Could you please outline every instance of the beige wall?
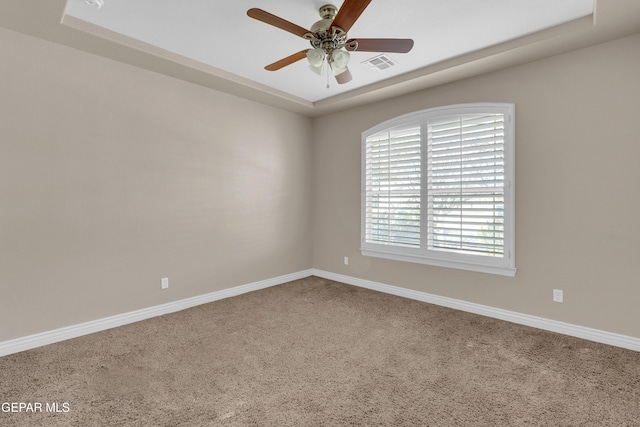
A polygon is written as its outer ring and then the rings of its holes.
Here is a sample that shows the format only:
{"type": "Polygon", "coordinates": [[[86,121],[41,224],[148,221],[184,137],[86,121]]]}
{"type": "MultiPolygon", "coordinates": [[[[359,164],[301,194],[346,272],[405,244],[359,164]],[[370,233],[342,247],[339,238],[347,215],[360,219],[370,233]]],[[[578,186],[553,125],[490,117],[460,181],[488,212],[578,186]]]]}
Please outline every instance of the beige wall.
{"type": "Polygon", "coordinates": [[[313,254],[314,268],[476,303],[636,337],[640,337],[640,275],[637,270],[640,256],[640,56],[640,34],[623,39],[424,91],[314,120],[313,254]],[[373,125],[405,113],[442,105],[488,101],[516,103],[516,263],[519,270],[514,278],[363,257],[359,253],[360,229],[360,133],[373,125]],[[564,289],[565,303],[552,303],[553,288],[564,289]],[[343,256],[350,256],[350,265],[343,265],[343,256]]]}
{"type": "Polygon", "coordinates": [[[88,321],[311,268],[311,172],[310,119],[0,28],[0,341],[88,321]],[[159,279],[169,276],[170,288],[161,292],[159,279]]]}
{"type": "Polygon", "coordinates": [[[636,307],[640,294],[635,266],[640,252],[640,145],[636,128],[640,117],[640,35],[313,120],[0,28],[0,342],[311,268],[315,268],[640,338],[640,323],[636,307]],[[477,101],[514,102],[516,106],[517,206],[517,276],[513,278],[362,257],[359,253],[360,207],[360,132],[378,123],[405,113],[436,106],[477,101]],[[552,288],[565,290],[565,304],[551,303],[552,288]],[[170,290],[160,291],[160,277],[170,277],[170,290]],[[343,256],[350,256],[350,266],[342,265],[343,256]]]}

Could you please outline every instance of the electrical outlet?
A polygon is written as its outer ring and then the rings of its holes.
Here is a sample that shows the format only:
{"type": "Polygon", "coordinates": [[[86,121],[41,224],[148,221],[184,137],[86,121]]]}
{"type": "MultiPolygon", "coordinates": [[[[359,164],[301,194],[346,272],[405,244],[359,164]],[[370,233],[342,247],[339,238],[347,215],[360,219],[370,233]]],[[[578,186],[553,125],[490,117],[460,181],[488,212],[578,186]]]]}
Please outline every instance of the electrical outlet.
{"type": "Polygon", "coordinates": [[[346,255],[344,258],[344,265],[348,265],[349,263],[349,259],[346,255]]]}
{"type": "Polygon", "coordinates": [[[554,289],[553,292],[553,301],[555,302],[562,303],[563,301],[563,292],[562,290],[554,289]]]}
{"type": "Polygon", "coordinates": [[[162,278],[161,281],[161,289],[167,289],[169,286],[169,278],[162,278]]]}

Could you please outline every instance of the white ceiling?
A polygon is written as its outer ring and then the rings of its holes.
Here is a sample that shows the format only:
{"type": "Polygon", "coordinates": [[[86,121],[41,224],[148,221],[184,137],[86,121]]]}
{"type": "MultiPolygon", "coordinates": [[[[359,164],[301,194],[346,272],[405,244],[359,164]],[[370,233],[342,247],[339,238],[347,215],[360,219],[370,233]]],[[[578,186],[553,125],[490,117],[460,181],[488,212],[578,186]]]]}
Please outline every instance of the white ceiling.
{"type": "MultiPolygon", "coordinates": [[[[210,0],[104,0],[104,5],[99,9],[81,0],[67,0],[64,16],[84,23],[103,37],[125,35],[116,41],[149,51],[149,44],[156,52],[168,52],[187,59],[199,69],[227,72],[230,79],[266,87],[304,101],[314,103],[352,90],[369,86],[378,88],[396,80],[392,79],[456,57],[562,24],[593,13],[594,0],[373,0],[349,32],[349,38],[412,38],[415,42],[413,50],[406,54],[388,54],[398,65],[383,71],[371,69],[362,63],[379,53],[352,52],[350,65],[353,81],[340,86],[332,78],[328,89],[326,76],[319,76],[310,71],[305,59],[275,72],[265,71],[264,66],[289,55],[309,47],[308,42],[292,34],[248,17],[245,12],[252,7],[260,8],[305,28],[309,28],[319,19],[318,10],[327,0],[236,0],[232,1],[210,0]]],[[[340,0],[332,2],[339,8],[344,1],[340,0]]]]}

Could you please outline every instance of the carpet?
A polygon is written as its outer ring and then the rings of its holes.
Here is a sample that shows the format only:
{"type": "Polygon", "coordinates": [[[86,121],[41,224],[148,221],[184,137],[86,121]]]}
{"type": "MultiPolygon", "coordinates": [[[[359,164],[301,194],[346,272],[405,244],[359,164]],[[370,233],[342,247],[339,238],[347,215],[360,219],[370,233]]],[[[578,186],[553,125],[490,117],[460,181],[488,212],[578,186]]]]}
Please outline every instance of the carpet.
{"type": "Polygon", "coordinates": [[[403,298],[315,277],[303,279],[128,325],[0,358],[0,426],[430,426],[640,426],[640,353],[403,298]]]}

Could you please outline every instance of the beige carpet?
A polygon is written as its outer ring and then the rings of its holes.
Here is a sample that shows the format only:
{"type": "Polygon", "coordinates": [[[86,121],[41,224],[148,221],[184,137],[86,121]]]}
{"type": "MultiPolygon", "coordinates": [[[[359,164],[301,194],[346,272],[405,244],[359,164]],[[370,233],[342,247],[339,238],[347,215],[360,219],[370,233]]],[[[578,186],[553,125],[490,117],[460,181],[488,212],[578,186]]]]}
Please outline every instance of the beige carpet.
{"type": "Polygon", "coordinates": [[[5,426],[411,426],[640,426],[640,353],[572,338],[312,277],[134,324],[0,358],[0,425],[5,426]],[[30,403],[34,412],[11,412],[11,404],[30,403]]]}

